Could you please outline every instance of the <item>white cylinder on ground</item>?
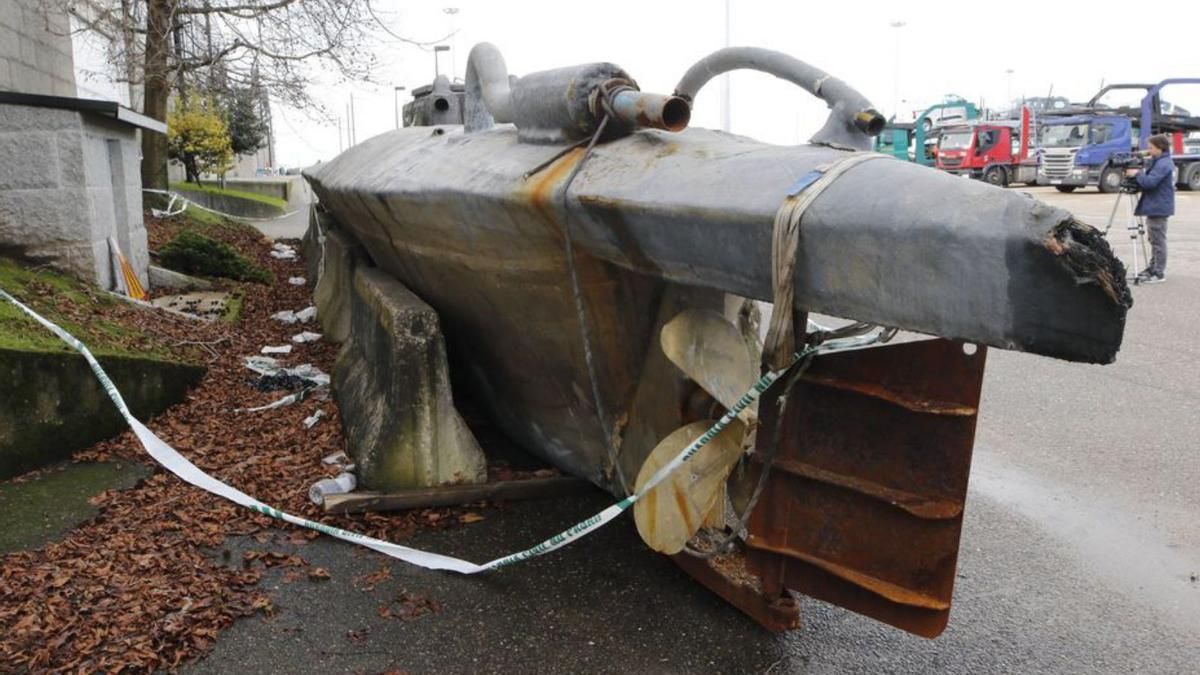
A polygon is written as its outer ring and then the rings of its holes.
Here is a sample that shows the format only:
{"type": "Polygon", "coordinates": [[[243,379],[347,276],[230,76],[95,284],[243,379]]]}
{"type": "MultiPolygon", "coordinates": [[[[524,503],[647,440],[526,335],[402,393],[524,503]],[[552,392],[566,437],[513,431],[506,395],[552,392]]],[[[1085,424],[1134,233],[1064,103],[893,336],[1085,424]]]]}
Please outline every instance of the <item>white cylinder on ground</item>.
{"type": "Polygon", "coordinates": [[[353,473],[344,472],[335,477],[322,479],[313,484],[309,490],[309,499],[318,506],[323,505],[325,496],[349,493],[356,488],[356,477],[353,473]]]}

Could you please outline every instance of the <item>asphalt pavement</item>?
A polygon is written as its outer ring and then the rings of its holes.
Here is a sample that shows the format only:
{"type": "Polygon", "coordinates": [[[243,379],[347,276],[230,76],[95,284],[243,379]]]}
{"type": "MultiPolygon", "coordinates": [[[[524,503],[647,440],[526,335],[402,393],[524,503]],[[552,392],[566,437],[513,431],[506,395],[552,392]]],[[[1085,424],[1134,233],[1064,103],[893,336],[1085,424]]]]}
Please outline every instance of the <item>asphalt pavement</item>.
{"type": "MultiPolygon", "coordinates": [[[[219,638],[214,653],[186,669],[202,673],[376,672],[398,668],[408,672],[895,673],[1195,673],[1200,667],[1200,337],[1200,194],[1181,193],[1169,231],[1171,251],[1166,284],[1136,287],[1123,348],[1115,365],[1092,367],[997,350],[989,351],[952,616],[948,630],[936,640],[921,639],[817,601],[802,600],[803,629],[781,636],[769,635],[643,545],[627,516],[563,551],[485,577],[464,577],[421,570],[325,537],[296,549],[281,536],[270,548],[294,551],[331,572],[330,581],[290,581],[277,569],[265,577],[278,611],[271,617],[241,620],[219,638]],[[391,576],[368,591],[362,577],[383,567],[391,576]]],[[[481,562],[532,544],[605,506],[610,499],[597,492],[566,499],[515,504],[481,512],[485,520],[450,530],[423,533],[404,543],[481,562]]],[[[1035,195],[1104,228],[1114,196],[1033,189],[1035,195]]],[[[1109,237],[1121,258],[1130,259],[1130,243],[1119,223],[1109,237]]],[[[265,548],[255,541],[230,541],[230,548],[265,548]]]]}
{"type": "Polygon", "coordinates": [[[294,189],[286,209],[286,213],[281,217],[268,220],[258,220],[249,222],[265,235],[273,239],[297,239],[302,237],[308,226],[309,220],[309,206],[314,199],[307,181],[302,179],[296,179],[299,189],[294,189]]]}

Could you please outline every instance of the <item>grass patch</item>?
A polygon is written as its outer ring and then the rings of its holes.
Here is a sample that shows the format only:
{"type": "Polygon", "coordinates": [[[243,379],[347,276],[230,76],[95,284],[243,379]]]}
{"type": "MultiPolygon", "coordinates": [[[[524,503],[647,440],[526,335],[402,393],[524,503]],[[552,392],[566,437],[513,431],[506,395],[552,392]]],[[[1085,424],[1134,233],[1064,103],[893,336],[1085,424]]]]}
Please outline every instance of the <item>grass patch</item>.
{"type": "Polygon", "coordinates": [[[184,229],[158,252],[160,260],[165,267],[182,273],[210,277],[222,277],[239,281],[254,281],[268,284],[272,279],[270,272],[248,260],[227,244],[204,235],[192,229],[184,229]]]}
{"type": "Polygon", "coordinates": [[[172,183],[169,188],[181,192],[198,192],[231,197],[253,201],[269,205],[277,208],[282,211],[287,208],[287,201],[283,199],[253,192],[224,188],[214,185],[198,185],[191,183],[172,183]]]}
{"type": "Polygon", "coordinates": [[[218,227],[222,227],[234,222],[230,219],[222,215],[201,209],[195,204],[189,203],[185,210],[185,214],[194,222],[204,225],[218,227]]]}
{"type": "Polygon", "coordinates": [[[225,309],[220,320],[233,326],[239,322],[243,306],[243,293],[239,290],[230,295],[226,303],[225,309]]]}
{"type": "MultiPolygon", "coordinates": [[[[97,355],[111,354],[139,356],[175,360],[170,349],[151,340],[140,331],[105,316],[105,311],[121,301],[78,280],[43,268],[31,268],[6,258],[0,258],[0,287],[54,323],[84,342],[97,355]]],[[[27,351],[52,352],[75,352],[69,346],[14,305],[0,299],[0,348],[27,351]]]]}

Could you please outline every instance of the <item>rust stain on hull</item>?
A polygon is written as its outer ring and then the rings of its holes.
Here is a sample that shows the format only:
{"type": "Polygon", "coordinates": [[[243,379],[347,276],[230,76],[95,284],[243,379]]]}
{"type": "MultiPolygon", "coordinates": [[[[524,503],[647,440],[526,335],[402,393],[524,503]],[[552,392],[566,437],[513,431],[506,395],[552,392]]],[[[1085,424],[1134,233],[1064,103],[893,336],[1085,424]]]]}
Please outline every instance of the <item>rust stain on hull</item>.
{"type": "Polygon", "coordinates": [[[584,148],[574,148],[532,177],[528,185],[523,191],[528,197],[529,201],[549,223],[556,223],[551,202],[560,183],[564,181],[571,171],[582,159],[584,152],[584,148]]]}

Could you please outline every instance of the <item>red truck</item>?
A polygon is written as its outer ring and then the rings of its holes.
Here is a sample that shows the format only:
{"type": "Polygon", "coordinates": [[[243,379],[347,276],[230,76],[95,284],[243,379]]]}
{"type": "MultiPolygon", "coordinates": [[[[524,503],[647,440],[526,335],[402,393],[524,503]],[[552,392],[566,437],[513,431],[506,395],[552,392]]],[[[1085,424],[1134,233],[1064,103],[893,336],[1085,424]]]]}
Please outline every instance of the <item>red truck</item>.
{"type": "Polygon", "coordinates": [[[969,176],[1002,187],[1012,183],[1037,184],[1037,158],[1030,156],[1031,116],[1029,109],[1024,107],[1019,121],[1000,120],[976,121],[944,129],[938,143],[935,167],[951,173],[969,176]]]}

